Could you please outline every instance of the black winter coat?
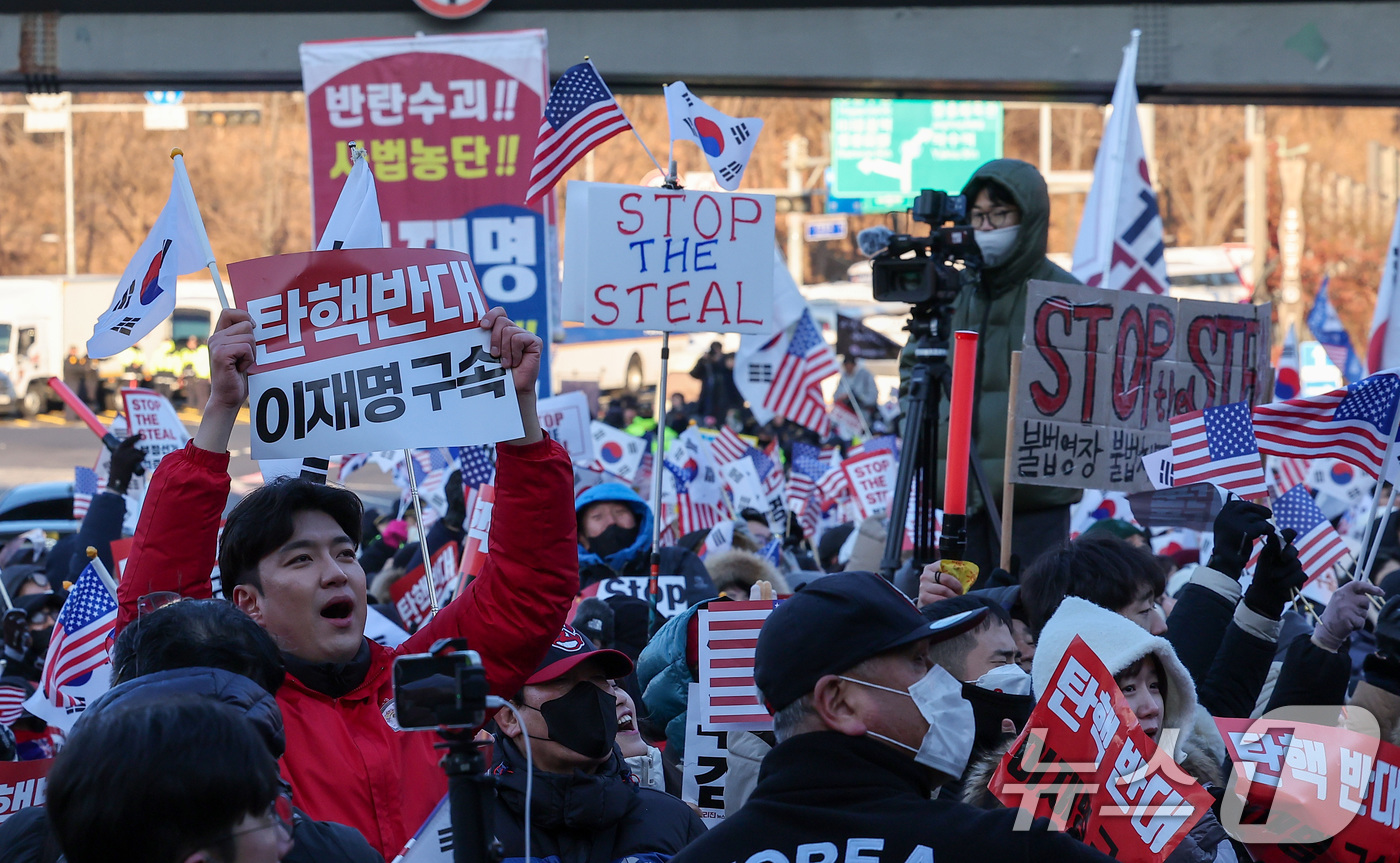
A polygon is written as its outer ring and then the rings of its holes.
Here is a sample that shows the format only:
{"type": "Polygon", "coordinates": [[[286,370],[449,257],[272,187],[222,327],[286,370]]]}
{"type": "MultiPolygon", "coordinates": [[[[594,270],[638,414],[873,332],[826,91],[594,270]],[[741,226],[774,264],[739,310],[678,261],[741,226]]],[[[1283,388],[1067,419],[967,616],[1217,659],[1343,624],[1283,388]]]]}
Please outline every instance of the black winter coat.
{"type": "MultiPolygon", "coordinates": [[[[531,860],[552,863],[614,863],[632,858],[649,863],[663,863],[707,831],[703,823],[682,800],[656,790],[639,788],[615,749],[611,758],[596,775],[577,772],[571,776],[535,772],[531,813],[531,860]]],[[[525,757],[508,738],[497,736],[494,772],[499,781],[493,828],[508,860],[524,857],[524,808],[527,770],[525,757]]]]}
{"type": "Polygon", "coordinates": [[[883,863],[929,860],[938,863],[1036,861],[1106,861],[1110,858],[1064,834],[1048,832],[1046,818],[1034,822],[1028,831],[1014,831],[1017,810],[984,811],[945,799],[930,800],[932,774],[905,754],[874,740],[831,732],[799,734],[778,745],[764,758],[755,790],[744,806],[676,857],[674,863],[712,863],[757,860],[854,859],[883,863]]]}
{"type": "Polygon", "coordinates": [[[1249,717],[1267,679],[1276,648],[1275,643],[1246,632],[1233,619],[1235,605],[1227,598],[1201,585],[1189,584],[1182,589],[1168,622],[1167,638],[1196,683],[1198,701],[1213,717],[1249,717]]]}

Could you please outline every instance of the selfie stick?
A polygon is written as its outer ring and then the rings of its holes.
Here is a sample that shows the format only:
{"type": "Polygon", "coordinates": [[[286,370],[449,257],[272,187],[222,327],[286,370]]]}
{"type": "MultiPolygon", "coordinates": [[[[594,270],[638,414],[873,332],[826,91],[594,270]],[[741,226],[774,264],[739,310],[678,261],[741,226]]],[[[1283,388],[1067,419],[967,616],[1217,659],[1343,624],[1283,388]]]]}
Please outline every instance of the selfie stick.
{"type": "Polygon", "coordinates": [[[950,397],[950,415],[947,450],[943,523],[939,546],[941,558],[953,560],[963,560],[967,535],[966,528],[967,480],[970,462],[971,417],[974,395],[978,333],[969,331],[957,331],[954,336],[953,381],[950,397]]]}

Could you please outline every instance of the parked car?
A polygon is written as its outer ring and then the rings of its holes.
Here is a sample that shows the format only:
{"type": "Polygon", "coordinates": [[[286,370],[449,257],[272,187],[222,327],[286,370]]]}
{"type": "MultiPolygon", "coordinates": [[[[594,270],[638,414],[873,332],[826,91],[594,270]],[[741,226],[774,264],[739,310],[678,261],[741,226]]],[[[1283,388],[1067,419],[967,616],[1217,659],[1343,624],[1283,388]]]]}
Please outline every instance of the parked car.
{"type": "Polygon", "coordinates": [[[73,482],[60,481],[24,484],[11,489],[0,497],[0,543],[27,531],[37,528],[49,534],[65,535],[78,532],[80,521],[73,519],[73,482]]]}

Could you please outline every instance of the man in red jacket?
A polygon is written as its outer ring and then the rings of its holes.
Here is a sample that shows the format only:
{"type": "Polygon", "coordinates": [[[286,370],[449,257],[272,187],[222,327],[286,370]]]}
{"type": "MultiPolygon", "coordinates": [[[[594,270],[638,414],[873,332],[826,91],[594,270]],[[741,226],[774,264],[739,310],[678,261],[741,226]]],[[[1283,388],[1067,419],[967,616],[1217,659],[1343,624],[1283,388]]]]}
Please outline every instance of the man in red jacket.
{"type": "MultiPolygon", "coordinates": [[[[576,525],[572,503],[572,468],[565,450],[542,433],[533,399],[541,352],[541,339],[514,325],[499,307],[485,314],[480,325],[491,332],[491,351],[513,375],[526,435],[498,446],[497,489],[489,557],[480,576],[395,652],[365,638],[366,577],[356,558],[361,506],[354,493],[296,480],[269,485],[248,495],[228,517],[219,560],[225,595],[269,632],[282,650],[289,676],[276,697],[284,718],[287,747],[280,769],[292,786],[296,805],[315,819],[351,824],[389,860],[396,855],[447,791],[432,733],[398,731],[392,716],[392,663],[396,653],[424,652],[439,638],[460,636],[481,653],[492,693],[507,698],[517,693],[557,636],[578,585],[576,525]]],[[[247,370],[253,360],[253,330],[246,312],[225,309],[209,342],[212,393],[198,432],[186,448],[167,457],[153,476],[119,592],[118,628],[135,618],[138,598],[155,591],[177,591],[185,597],[209,598],[219,522],[229,491],[227,444],[247,392],[247,370]]]]}

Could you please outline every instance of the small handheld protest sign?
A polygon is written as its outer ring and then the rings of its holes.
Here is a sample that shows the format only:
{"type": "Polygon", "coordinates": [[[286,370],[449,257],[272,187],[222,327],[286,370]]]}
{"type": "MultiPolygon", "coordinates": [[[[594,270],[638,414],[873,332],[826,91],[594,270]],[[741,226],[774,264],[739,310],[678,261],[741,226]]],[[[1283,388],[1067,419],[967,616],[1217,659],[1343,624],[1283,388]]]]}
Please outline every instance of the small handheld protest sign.
{"type": "Polygon", "coordinates": [[[521,437],[523,428],[512,377],[490,353],[490,334],[479,326],[488,307],[467,255],[448,249],[346,249],[283,255],[237,262],[228,267],[240,307],[248,311],[254,324],[255,360],[249,379],[254,459],[320,457],[327,454],[491,443],[521,437]]]}
{"type": "Polygon", "coordinates": [[[1269,365],[1271,307],[1188,300],[1053,282],[1032,281],[1027,296],[1022,369],[1016,399],[1015,453],[1007,467],[1014,482],[1130,492],[1153,488],[1142,465],[1142,456],[1169,446],[1171,417],[1239,401],[1255,404],[1271,395],[1264,385],[1269,365]]]}
{"type": "Polygon", "coordinates": [[[591,328],[680,332],[770,333],[775,329],[773,301],[774,196],[678,190],[574,181],[567,185],[563,318],[591,328]]]}
{"type": "MultiPolygon", "coordinates": [[[[1275,717],[1255,719],[1216,719],[1233,765],[1220,818],[1235,837],[1245,843],[1254,859],[1267,863],[1292,863],[1315,860],[1382,860],[1400,844],[1400,747],[1354,730],[1275,717]]],[[[1295,714],[1308,708],[1289,708],[1295,714]]],[[[1337,707],[1328,711],[1335,720],[1337,707]]]]}
{"type": "Polygon", "coordinates": [[[867,518],[885,512],[893,497],[898,465],[893,453],[885,448],[845,459],[841,464],[840,470],[853,497],[861,518],[867,518]]]}
{"type": "Polygon", "coordinates": [[[0,762],[0,823],[23,809],[45,805],[47,776],[53,762],[52,758],[13,762],[0,762]]]}
{"type": "Polygon", "coordinates": [[[1007,806],[1021,808],[1017,824],[1029,823],[1031,817],[1048,817],[1054,829],[1064,831],[1119,860],[1141,863],[1162,863],[1211,806],[1214,799],[1144,733],[1106,667],[1084,640],[1076,635],[1012,749],[1003,758],[988,787],[1007,806]]]}
{"type": "Polygon", "coordinates": [[[128,426],[129,434],[141,434],[140,448],[146,452],[142,466],[153,474],[160,461],[169,454],[183,448],[190,438],[186,429],[168,398],[161,394],[150,390],[133,388],[121,390],[128,426]]]}

